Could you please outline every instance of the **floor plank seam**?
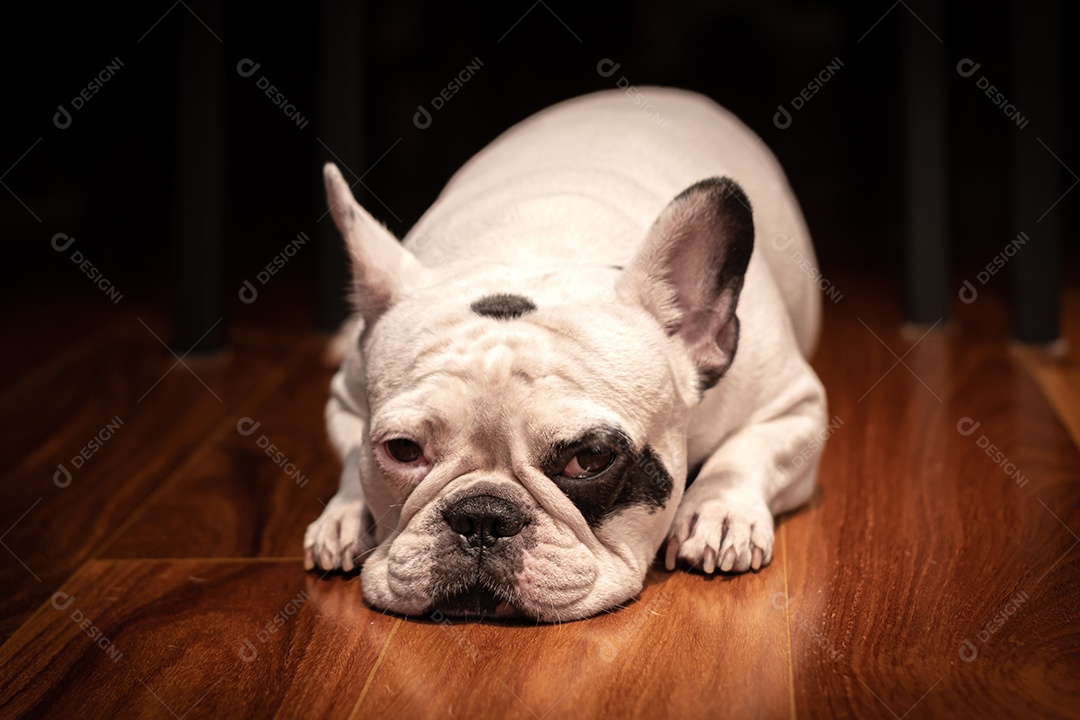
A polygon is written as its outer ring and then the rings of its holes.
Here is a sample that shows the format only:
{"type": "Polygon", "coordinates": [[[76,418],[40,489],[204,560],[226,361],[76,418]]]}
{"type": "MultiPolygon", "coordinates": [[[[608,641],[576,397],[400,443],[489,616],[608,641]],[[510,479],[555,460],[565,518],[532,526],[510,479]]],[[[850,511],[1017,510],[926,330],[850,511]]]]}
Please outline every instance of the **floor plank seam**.
{"type": "MultiPolygon", "coordinates": [[[[194,451],[183,465],[171,473],[132,513],[123,524],[65,578],[55,586],[49,595],[11,634],[0,646],[1,658],[9,644],[33,620],[45,611],[55,593],[75,579],[94,562],[111,562],[125,558],[108,558],[104,554],[113,543],[142,516],[151,505],[175,483],[180,481],[227,433],[233,424],[233,419],[226,417],[194,451]]],[[[311,336],[286,357],[272,377],[235,404],[236,410],[261,403],[311,356],[320,352],[326,341],[320,336],[311,336]]],[[[183,560],[178,558],[140,558],[135,560],[174,561],[183,560]]],[[[285,558],[290,562],[301,562],[303,557],[285,558]]],[[[253,558],[243,558],[243,562],[253,562],[253,558]]],[[[112,334],[122,334],[118,329],[112,334]]]]}
{"type": "Polygon", "coordinates": [[[398,617],[389,632],[381,650],[367,677],[364,685],[348,717],[349,720],[352,720],[357,717],[360,708],[373,682],[375,676],[383,661],[394,635],[404,622],[398,617]]]}
{"type": "Polygon", "coordinates": [[[785,625],[787,641],[788,657],[789,699],[791,711],[790,718],[796,720],[797,716],[795,688],[794,684],[793,653],[791,638],[790,613],[789,609],[790,601],[788,578],[786,535],[786,522],[780,529],[780,538],[783,557],[782,565],[784,585],[784,601],[785,625]]]}

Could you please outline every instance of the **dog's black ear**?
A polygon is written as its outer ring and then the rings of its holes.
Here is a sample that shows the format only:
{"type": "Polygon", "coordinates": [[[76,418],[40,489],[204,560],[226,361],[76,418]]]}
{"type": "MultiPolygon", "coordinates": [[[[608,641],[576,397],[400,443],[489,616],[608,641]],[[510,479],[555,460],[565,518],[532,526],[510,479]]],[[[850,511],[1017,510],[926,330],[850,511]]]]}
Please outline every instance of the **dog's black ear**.
{"type": "Polygon", "coordinates": [[[640,252],[619,280],[621,292],[635,299],[660,322],[670,335],[679,337],[697,366],[702,390],[714,386],[732,364],[738,344],[739,324],[736,309],[754,244],[753,216],[747,196],[736,182],[726,177],[703,180],[686,189],[670,202],[654,223],[640,252]]]}
{"type": "Polygon", "coordinates": [[[356,309],[369,324],[389,308],[408,290],[426,283],[430,272],[414,255],[404,248],[398,239],[358,204],[336,165],[328,162],[323,169],[329,208],[336,225],[344,239],[351,259],[353,282],[352,300],[356,309]]]}

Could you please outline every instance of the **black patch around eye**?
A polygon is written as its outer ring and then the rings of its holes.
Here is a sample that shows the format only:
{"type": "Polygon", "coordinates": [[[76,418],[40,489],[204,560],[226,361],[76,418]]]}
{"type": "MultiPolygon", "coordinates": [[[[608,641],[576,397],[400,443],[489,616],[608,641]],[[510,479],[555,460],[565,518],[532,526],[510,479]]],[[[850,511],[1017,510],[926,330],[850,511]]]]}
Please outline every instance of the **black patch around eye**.
{"type": "Polygon", "coordinates": [[[536,305],[528,298],[515,294],[500,293],[485,296],[474,301],[470,306],[471,310],[479,315],[502,320],[514,319],[537,309],[536,305]]]}
{"type": "Polygon", "coordinates": [[[615,428],[602,427],[593,429],[573,441],[557,443],[541,462],[541,467],[577,507],[591,528],[602,524],[605,518],[623,508],[634,506],[647,507],[652,513],[664,506],[672,493],[674,481],[655,452],[647,445],[638,451],[625,433],[615,428]],[[594,476],[580,479],[558,477],[559,473],[577,452],[597,446],[613,448],[618,456],[611,466],[594,476]]]}

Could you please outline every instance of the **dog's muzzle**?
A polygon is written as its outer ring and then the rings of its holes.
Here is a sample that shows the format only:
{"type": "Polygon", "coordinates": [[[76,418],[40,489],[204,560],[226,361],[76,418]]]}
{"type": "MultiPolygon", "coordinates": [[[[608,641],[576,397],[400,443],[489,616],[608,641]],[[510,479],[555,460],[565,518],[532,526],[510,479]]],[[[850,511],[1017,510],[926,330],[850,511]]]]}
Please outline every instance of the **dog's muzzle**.
{"type": "Polygon", "coordinates": [[[448,529],[446,535],[448,542],[439,569],[440,587],[454,589],[434,603],[437,609],[450,616],[510,617],[522,614],[510,603],[515,594],[515,576],[520,566],[522,532],[529,523],[529,517],[509,500],[482,492],[456,500],[442,511],[442,517],[448,529]]]}

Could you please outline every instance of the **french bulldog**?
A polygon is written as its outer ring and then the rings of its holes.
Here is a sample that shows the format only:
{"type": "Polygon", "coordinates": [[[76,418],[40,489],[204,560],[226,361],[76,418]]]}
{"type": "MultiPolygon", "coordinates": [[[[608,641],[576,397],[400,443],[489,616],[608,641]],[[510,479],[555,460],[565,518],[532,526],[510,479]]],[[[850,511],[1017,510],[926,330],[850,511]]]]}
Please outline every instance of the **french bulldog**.
{"type": "Polygon", "coordinates": [[[351,257],[355,314],[325,412],[330,438],[344,463],[339,490],[304,536],[306,568],[353,570],[360,565],[364,598],[376,608],[407,615],[518,617],[554,622],[583,618],[619,606],[635,596],[658,553],[669,571],[681,564],[707,573],[757,571],[773,558],[774,515],[797,508],[813,494],[826,419],[826,392],[806,359],[815,344],[820,322],[820,290],[797,260],[815,263],[807,226],[779,164],[754,133],[727,111],[700,95],[669,89],[640,89],[667,122],[660,123],[620,90],[600,92],[554,105],[508,130],[461,168],[401,243],[357,203],[336,165],[324,167],[328,204],[351,257]]]}

